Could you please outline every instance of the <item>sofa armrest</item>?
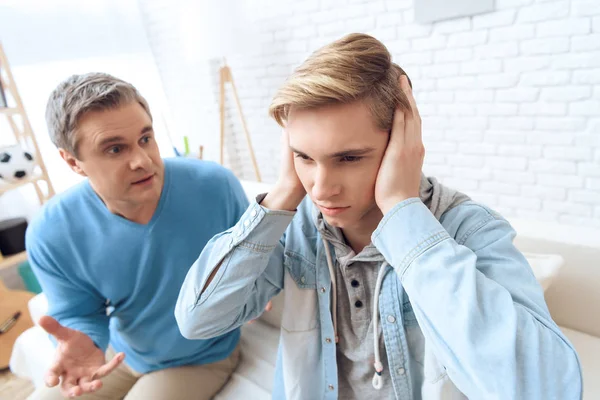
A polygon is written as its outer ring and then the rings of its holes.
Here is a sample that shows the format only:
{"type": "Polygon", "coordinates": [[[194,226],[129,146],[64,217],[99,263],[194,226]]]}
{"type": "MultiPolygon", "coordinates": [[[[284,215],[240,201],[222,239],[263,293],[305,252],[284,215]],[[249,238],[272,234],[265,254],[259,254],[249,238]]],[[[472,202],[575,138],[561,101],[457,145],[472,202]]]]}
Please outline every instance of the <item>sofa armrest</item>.
{"type": "Polygon", "coordinates": [[[40,293],[31,299],[28,303],[28,307],[32,320],[36,326],[38,322],[41,317],[47,314],[48,310],[48,303],[47,298],[44,293],[40,293]]]}

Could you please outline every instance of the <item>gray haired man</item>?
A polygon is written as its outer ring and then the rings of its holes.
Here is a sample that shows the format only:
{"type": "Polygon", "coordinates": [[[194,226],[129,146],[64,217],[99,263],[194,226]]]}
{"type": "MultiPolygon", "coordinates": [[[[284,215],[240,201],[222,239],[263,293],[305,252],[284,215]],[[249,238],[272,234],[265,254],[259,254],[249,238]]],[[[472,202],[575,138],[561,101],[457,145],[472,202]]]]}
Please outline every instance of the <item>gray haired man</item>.
{"type": "Polygon", "coordinates": [[[248,205],[240,183],[229,171],[213,163],[179,158],[162,160],[155,140],[150,109],[146,101],[131,84],[106,74],[93,73],[69,77],[55,89],[49,99],[46,116],[50,135],[61,156],[72,170],[88,179],[49,201],[28,228],[26,243],[31,263],[49,302],[49,314],[38,321],[57,345],[55,359],[45,378],[48,387],[37,390],[31,398],[44,400],[81,396],[85,399],[211,399],[226,382],[239,362],[239,329],[209,340],[188,341],[180,333],[174,317],[174,309],[178,294],[189,267],[211,237],[235,224],[248,205]]]}

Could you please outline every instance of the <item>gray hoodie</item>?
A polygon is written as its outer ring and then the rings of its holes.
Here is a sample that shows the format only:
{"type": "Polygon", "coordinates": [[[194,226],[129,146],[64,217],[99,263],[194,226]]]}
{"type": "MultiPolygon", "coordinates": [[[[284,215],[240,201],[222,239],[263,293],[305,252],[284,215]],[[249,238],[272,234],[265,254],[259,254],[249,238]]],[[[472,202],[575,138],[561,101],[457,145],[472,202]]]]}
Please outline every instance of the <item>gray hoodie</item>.
{"type": "MultiPolygon", "coordinates": [[[[324,239],[333,247],[335,252],[336,294],[337,328],[338,342],[337,349],[339,399],[368,399],[372,398],[385,399],[395,399],[390,380],[384,381],[381,390],[377,391],[372,386],[373,363],[375,359],[373,320],[372,305],[379,269],[385,259],[372,243],[367,246],[357,255],[347,243],[341,230],[328,224],[318,209],[314,206],[313,213],[315,225],[324,239]]],[[[421,175],[420,198],[438,220],[448,210],[470,199],[466,195],[442,185],[434,178],[421,175]]],[[[381,327],[378,327],[379,349],[384,370],[388,367],[381,327]]],[[[403,304],[407,302],[407,298],[402,300],[403,304]]]]}

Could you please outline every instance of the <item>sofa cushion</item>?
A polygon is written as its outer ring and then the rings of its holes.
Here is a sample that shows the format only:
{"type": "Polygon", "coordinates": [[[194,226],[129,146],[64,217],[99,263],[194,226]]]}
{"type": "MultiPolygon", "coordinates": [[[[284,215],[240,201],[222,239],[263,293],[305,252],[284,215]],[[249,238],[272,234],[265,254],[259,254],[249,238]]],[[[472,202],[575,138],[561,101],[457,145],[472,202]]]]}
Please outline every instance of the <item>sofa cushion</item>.
{"type": "Polygon", "coordinates": [[[596,337],[600,337],[600,314],[597,306],[600,302],[600,292],[599,288],[600,276],[600,269],[597,261],[600,257],[600,229],[570,226],[554,223],[545,223],[538,221],[511,219],[511,223],[517,232],[515,243],[518,249],[524,252],[547,253],[558,254],[564,258],[565,262],[558,272],[557,276],[552,280],[552,284],[545,292],[545,298],[554,321],[559,325],[589,334],[596,337]]]}
{"type": "Polygon", "coordinates": [[[584,400],[591,400],[600,399],[600,366],[600,338],[567,328],[561,327],[562,332],[567,336],[575,348],[579,356],[582,367],[584,386],[584,400]]]}
{"type": "Polygon", "coordinates": [[[54,348],[46,332],[40,326],[33,326],[21,334],[16,340],[12,350],[10,362],[10,369],[13,374],[22,378],[31,380],[35,387],[39,387],[44,385],[44,378],[46,370],[51,366],[54,355],[54,348]]]}
{"type": "Polygon", "coordinates": [[[558,274],[559,270],[564,265],[564,258],[557,254],[545,254],[539,253],[523,252],[523,253],[531,267],[536,278],[540,284],[544,291],[548,289],[558,274]]]}
{"type": "Polygon", "coordinates": [[[241,362],[227,384],[215,398],[216,400],[243,399],[271,399],[271,394],[273,383],[279,340],[279,329],[259,320],[247,325],[242,328],[241,343],[241,362]]]}

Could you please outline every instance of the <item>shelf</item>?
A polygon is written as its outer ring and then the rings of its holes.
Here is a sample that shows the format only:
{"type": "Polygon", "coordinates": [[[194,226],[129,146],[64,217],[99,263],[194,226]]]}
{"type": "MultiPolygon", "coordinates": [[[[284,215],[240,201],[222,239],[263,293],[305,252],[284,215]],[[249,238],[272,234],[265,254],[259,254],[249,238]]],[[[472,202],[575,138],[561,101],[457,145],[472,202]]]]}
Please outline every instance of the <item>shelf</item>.
{"type": "Polygon", "coordinates": [[[1,259],[0,260],[0,270],[19,264],[27,260],[27,255],[26,250],[22,252],[14,255],[9,256],[5,256],[1,259]]]}
{"type": "Polygon", "coordinates": [[[40,174],[36,174],[36,175],[18,182],[19,183],[10,183],[4,182],[0,183],[0,195],[28,184],[31,183],[36,182],[40,180],[45,180],[45,178],[40,174]]]}
{"type": "Polygon", "coordinates": [[[18,114],[19,112],[18,108],[14,107],[10,107],[8,108],[4,107],[0,107],[0,114],[11,115],[18,114]]]}

